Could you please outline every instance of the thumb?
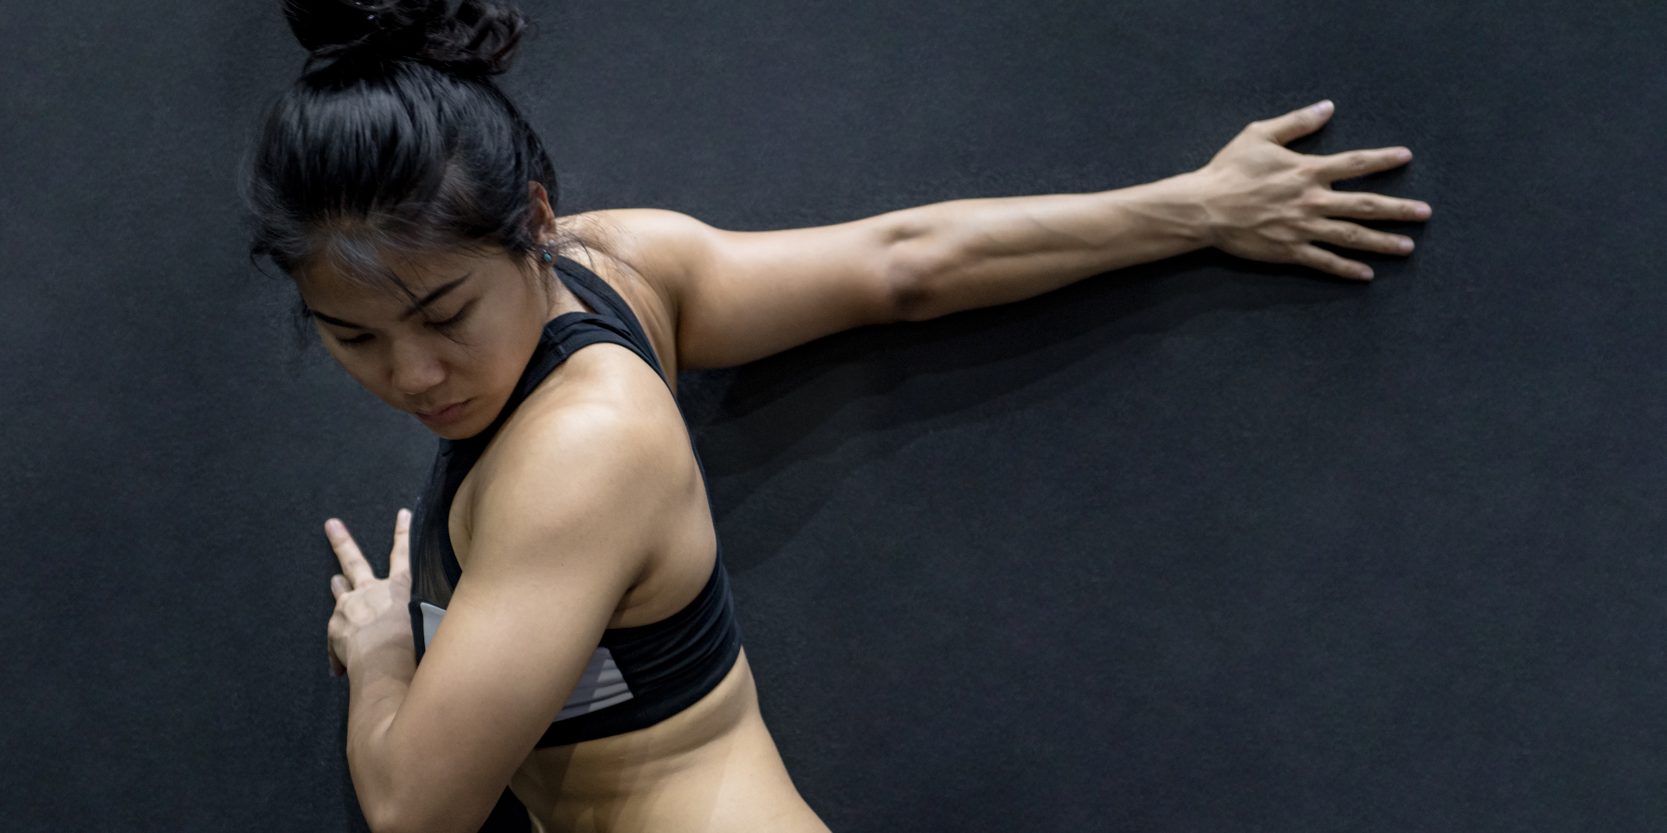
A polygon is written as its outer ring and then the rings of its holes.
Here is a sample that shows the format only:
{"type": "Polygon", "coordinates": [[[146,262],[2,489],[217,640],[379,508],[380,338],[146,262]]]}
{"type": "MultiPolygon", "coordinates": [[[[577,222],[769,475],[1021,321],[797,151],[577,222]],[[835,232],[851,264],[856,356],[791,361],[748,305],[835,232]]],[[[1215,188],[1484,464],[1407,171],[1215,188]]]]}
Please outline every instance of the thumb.
{"type": "Polygon", "coordinates": [[[1328,121],[1335,109],[1333,103],[1328,99],[1313,105],[1296,110],[1274,118],[1254,123],[1253,127],[1265,137],[1279,144],[1283,145],[1297,138],[1317,131],[1328,121]]]}

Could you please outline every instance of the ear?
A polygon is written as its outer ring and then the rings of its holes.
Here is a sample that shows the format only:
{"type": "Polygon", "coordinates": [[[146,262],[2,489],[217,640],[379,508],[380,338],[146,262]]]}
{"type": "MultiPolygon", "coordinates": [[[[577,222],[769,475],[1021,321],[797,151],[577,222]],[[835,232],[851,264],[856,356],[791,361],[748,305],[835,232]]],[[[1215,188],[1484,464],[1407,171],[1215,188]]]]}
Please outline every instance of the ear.
{"type": "Polygon", "coordinates": [[[535,181],[528,181],[529,201],[531,208],[528,230],[536,241],[554,238],[556,231],[556,218],[548,200],[548,193],[542,185],[535,181]]]}

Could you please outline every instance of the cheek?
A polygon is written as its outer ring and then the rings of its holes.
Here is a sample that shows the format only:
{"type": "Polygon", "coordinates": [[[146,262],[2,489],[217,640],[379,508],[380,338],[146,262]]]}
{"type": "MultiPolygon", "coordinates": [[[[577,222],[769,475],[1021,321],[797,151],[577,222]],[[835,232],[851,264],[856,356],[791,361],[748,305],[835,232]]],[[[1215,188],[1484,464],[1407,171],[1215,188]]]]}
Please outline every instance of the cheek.
{"type": "Polygon", "coordinates": [[[492,335],[490,342],[481,344],[478,352],[471,353],[469,370],[465,371],[460,367],[460,372],[467,372],[496,389],[508,391],[519,381],[536,341],[529,342],[515,331],[506,329],[492,335]]]}
{"type": "Polygon", "coordinates": [[[458,360],[467,364],[454,369],[479,377],[492,379],[494,383],[506,389],[513,386],[522,373],[542,334],[543,317],[538,315],[535,322],[523,306],[487,311],[473,327],[457,334],[460,343],[456,345],[458,360]]]}

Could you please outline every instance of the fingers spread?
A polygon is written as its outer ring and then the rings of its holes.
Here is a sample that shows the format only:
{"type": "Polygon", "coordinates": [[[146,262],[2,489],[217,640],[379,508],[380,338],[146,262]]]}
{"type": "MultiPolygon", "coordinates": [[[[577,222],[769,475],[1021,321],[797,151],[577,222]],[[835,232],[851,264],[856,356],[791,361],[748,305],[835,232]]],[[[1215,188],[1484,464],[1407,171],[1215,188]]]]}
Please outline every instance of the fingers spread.
{"type": "Polygon", "coordinates": [[[362,554],[343,524],[339,520],[331,518],[325,525],[326,534],[331,544],[347,578],[354,587],[375,580],[374,570],[362,554]]]}
{"type": "Polygon", "coordinates": [[[1266,137],[1282,145],[1302,136],[1315,132],[1327,122],[1334,111],[1330,101],[1326,100],[1318,104],[1293,111],[1282,116],[1256,123],[1266,137]]]}

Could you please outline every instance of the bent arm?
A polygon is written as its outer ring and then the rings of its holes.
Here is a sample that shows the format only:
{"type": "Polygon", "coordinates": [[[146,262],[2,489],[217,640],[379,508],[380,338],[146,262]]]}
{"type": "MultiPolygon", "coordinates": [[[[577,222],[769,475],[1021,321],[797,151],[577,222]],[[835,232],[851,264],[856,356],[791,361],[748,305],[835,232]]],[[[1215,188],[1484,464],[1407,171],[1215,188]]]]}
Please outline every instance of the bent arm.
{"type": "Polygon", "coordinates": [[[465,833],[479,829],[516,769],[530,753],[575,688],[620,599],[639,576],[647,553],[659,544],[660,526],[640,519],[664,514],[694,463],[668,469],[667,460],[679,460],[678,435],[662,430],[669,415],[611,403],[570,405],[506,447],[505,461],[472,497],[473,530],[466,574],[457,584],[443,621],[409,679],[367,677],[361,687],[359,666],[352,669],[354,703],[349,758],[356,794],[374,833],[465,833]]]}
{"type": "Polygon", "coordinates": [[[899,213],[909,229],[896,254],[914,285],[904,296],[903,316],[909,320],[925,320],[967,309],[997,305],[1030,298],[1097,274],[1190,252],[1209,246],[1203,182],[1190,173],[1157,181],[1104,192],[958,200],[921,206],[899,213]]]}
{"type": "Polygon", "coordinates": [[[392,792],[393,767],[388,759],[388,730],[407,696],[415,670],[414,650],[408,639],[401,652],[400,646],[392,646],[362,657],[349,674],[350,687],[347,726],[346,756],[355,791],[368,825],[379,831],[383,798],[392,792]]]}

